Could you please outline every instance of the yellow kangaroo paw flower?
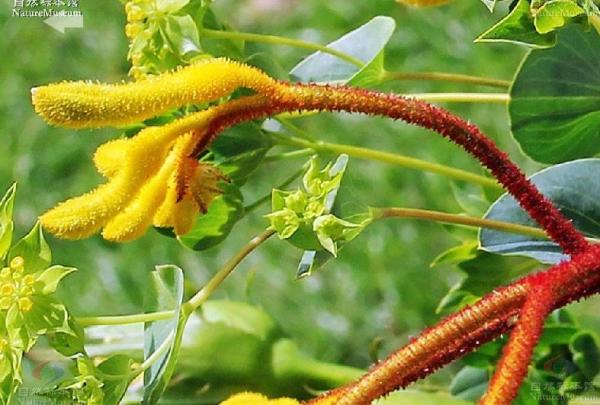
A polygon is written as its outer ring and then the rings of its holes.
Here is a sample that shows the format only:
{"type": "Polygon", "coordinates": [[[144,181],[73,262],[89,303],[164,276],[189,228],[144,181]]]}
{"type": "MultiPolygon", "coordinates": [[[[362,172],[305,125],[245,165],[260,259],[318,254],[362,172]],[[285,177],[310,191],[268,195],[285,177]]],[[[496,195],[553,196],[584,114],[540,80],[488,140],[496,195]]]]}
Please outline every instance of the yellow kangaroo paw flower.
{"type": "Polygon", "coordinates": [[[156,175],[150,179],[142,188],[135,198],[124,210],[109,221],[104,228],[102,234],[105,239],[115,241],[126,241],[135,239],[143,235],[147,229],[151,226],[154,215],[166,198],[169,180],[181,159],[185,158],[195,143],[197,136],[188,133],[179,138],[156,175]]]}
{"type": "Polygon", "coordinates": [[[240,87],[250,88],[261,94],[270,94],[279,83],[255,68],[225,59],[211,59],[168,73],[142,81],[123,84],[99,84],[87,82],[65,82],[39,87],[32,89],[32,99],[36,112],[50,124],[73,128],[116,126],[138,122],[162,113],[170,109],[188,104],[209,102],[228,95],[240,87]]]}
{"type": "Polygon", "coordinates": [[[114,142],[100,153],[101,168],[111,173],[111,165],[115,167],[115,161],[105,159],[109,154],[115,156],[117,146],[121,146],[122,154],[122,169],[105,184],[100,186],[91,192],[65,201],[47,212],[40,217],[41,225],[49,232],[59,237],[69,239],[80,239],[88,237],[99,231],[113,216],[124,208],[135,196],[145,182],[157,172],[165,158],[172,141],[172,134],[162,128],[151,127],[143,131],[139,135],[124,142],[114,142]]]}
{"type": "Polygon", "coordinates": [[[121,138],[107,142],[99,146],[94,154],[93,161],[100,174],[101,174],[106,178],[112,178],[123,168],[126,151],[129,139],[125,138],[121,138]]]}

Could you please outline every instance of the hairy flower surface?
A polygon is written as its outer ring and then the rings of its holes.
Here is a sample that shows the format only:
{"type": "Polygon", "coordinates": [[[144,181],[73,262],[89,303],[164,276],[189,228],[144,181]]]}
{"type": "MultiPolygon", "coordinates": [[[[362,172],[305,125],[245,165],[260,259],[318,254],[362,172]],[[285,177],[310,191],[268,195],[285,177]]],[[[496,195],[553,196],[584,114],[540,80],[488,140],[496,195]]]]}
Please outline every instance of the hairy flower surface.
{"type": "Polygon", "coordinates": [[[244,392],[233,396],[222,402],[221,401],[221,405],[299,405],[300,403],[296,400],[289,398],[268,399],[267,397],[261,394],[256,393],[244,392]]]}
{"type": "Polygon", "coordinates": [[[57,83],[32,89],[32,99],[36,112],[50,124],[72,128],[81,128],[124,125],[139,122],[167,111],[173,108],[195,103],[206,103],[229,95],[235,90],[241,87],[249,88],[260,93],[270,93],[279,83],[255,68],[225,59],[208,59],[180,69],[141,81],[124,84],[100,84],[82,81],[57,83]]]}
{"type": "Polygon", "coordinates": [[[152,225],[175,228],[177,234],[187,233],[199,212],[205,212],[210,203],[220,192],[216,184],[225,178],[216,168],[190,157],[201,133],[192,131],[180,135],[177,126],[169,125],[161,128],[149,127],[133,138],[110,141],[99,148],[94,157],[95,163],[101,173],[108,178],[108,182],[89,193],[66,201],[44,214],[40,219],[43,227],[58,236],[70,239],[80,239],[91,235],[103,228],[103,236],[109,241],[127,241],[140,237],[152,225]]]}

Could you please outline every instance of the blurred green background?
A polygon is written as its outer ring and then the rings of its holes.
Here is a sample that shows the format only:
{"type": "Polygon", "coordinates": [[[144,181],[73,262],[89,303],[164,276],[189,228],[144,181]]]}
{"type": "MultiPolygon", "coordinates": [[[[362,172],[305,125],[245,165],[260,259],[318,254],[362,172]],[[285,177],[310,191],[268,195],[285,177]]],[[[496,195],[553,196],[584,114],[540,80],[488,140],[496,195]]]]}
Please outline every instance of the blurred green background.
{"type": "MultiPolygon", "coordinates": [[[[458,243],[457,235],[440,225],[409,220],[392,220],[372,226],[343,251],[340,258],[312,277],[296,281],[295,272],[301,252],[274,237],[249,258],[222,287],[215,297],[252,302],[273,316],[307,353],[324,360],[362,367],[370,365],[369,346],[375,339],[382,342],[380,357],[406,342],[407,338],[439,319],[435,312],[436,305],[460,275],[450,267],[429,268],[429,264],[438,253],[458,243]]],[[[29,91],[31,87],[60,80],[86,79],[113,82],[127,79],[127,42],[124,32],[125,17],[122,4],[116,0],[102,1],[80,0],[86,26],[61,34],[44,24],[40,18],[12,18],[7,2],[0,7],[2,34],[0,41],[0,189],[6,189],[14,180],[19,183],[15,216],[18,236],[30,229],[39,214],[65,198],[83,193],[101,181],[90,160],[95,147],[120,133],[115,129],[76,131],[50,127],[33,113],[29,91]]],[[[217,15],[238,30],[293,37],[326,44],[377,15],[389,15],[397,21],[397,29],[386,50],[386,64],[389,70],[422,71],[445,71],[511,79],[525,51],[515,46],[498,44],[475,44],[471,41],[503,14],[491,15],[480,2],[463,1],[441,8],[424,10],[408,9],[390,0],[303,0],[217,0],[214,5],[217,15]]],[[[59,293],[75,315],[139,313],[147,274],[157,264],[173,263],[183,267],[191,290],[202,285],[234,252],[268,224],[262,216],[269,211],[267,203],[240,222],[225,243],[205,252],[194,252],[152,230],[134,243],[120,244],[107,243],[97,236],[77,243],[48,238],[57,263],[78,267],[80,271],[64,282],[59,293]]],[[[339,198],[341,211],[372,206],[403,206],[462,212],[452,195],[458,190],[468,194],[469,188],[439,176],[351,159],[339,198]]],[[[458,148],[437,136],[397,122],[355,116],[327,114],[298,119],[297,124],[322,139],[401,153],[478,172],[478,166],[458,148]]],[[[480,126],[530,173],[540,168],[521,154],[509,134],[506,107],[499,105],[452,105],[448,108],[480,126]]],[[[263,196],[303,164],[302,159],[265,164],[242,189],[247,203],[263,196]]],[[[462,85],[419,82],[395,82],[384,87],[397,92],[486,91],[490,89],[462,85]]],[[[264,52],[289,71],[307,52],[279,46],[247,44],[247,54],[264,52]]]]}

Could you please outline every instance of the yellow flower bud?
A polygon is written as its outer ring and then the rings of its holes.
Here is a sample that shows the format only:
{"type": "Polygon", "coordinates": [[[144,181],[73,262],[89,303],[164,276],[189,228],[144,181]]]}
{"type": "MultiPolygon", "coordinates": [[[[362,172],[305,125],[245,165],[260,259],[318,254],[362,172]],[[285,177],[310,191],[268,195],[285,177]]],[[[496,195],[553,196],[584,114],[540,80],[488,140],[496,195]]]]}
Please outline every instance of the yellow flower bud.
{"type": "Polygon", "coordinates": [[[125,31],[126,35],[129,39],[133,39],[143,30],[143,26],[141,24],[137,23],[128,23],[127,25],[126,23],[125,31]]]}
{"type": "Polygon", "coordinates": [[[5,267],[1,270],[0,271],[0,277],[1,279],[5,279],[10,278],[12,273],[9,267],[5,267]]]}
{"type": "Polygon", "coordinates": [[[26,312],[30,311],[33,305],[33,304],[32,300],[28,297],[22,297],[18,299],[18,306],[21,311],[26,312]]]}
{"type": "Polygon", "coordinates": [[[22,281],[24,284],[28,286],[32,286],[35,282],[35,278],[33,275],[27,274],[29,275],[25,275],[22,281]]]}
{"type": "Polygon", "coordinates": [[[0,296],[10,296],[15,292],[15,288],[14,284],[9,283],[5,283],[1,285],[0,286],[0,296]]]}
{"type": "Polygon", "coordinates": [[[4,297],[0,298],[0,310],[5,310],[9,309],[13,302],[12,298],[10,297],[4,297]]]}
{"type": "Polygon", "coordinates": [[[24,269],[25,260],[20,256],[16,256],[11,260],[10,264],[10,268],[14,271],[22,272],[24,269]]]}
{"type": "Polygon", "coordinates": [[[21,286],[20,295],[23,296],[29,296],[33,294],[33,288],[30,286],[23,286],[22,288],[21,286]]]}

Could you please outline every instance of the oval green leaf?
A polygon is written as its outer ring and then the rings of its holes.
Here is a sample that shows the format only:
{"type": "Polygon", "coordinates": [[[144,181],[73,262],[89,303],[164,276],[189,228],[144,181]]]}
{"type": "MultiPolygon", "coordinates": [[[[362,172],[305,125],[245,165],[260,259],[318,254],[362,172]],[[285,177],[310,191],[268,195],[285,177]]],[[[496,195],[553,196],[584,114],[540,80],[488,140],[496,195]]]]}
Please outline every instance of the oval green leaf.
{"type": "Polygon", "coordinates": [[[585,32],[579,27],[571,27],[562,31],[558,35],[559,41],[555,47],[547,50],[534,50],[526,57],[517,75],[511,90],[509,109],[512,133],[524,152],[536,161],[547,163],[555,163],[592,156],[600,152],[600,36],[594,32],[585,32]]]}
{"type": "Polygon", "coordinates": [[[199,216],[192,230],[184,235],[178,237],[179,241],[185,246],[195,250],[205,250],[218,244],[228,236],[236,222],[241,218],[244,212],[243,198],[238,188],[233,184],[225,184],[220,186],[224,193],[214,200],[209,207],[207,213],[199,216]]]}
{"type": "Polygon", "coordinates": [[[382,51],[389,40],[395,28],[395,22],[391,17],[377,16],[362,26],[348,33],[337,40],[327,45],[328,47],[344,53],[362,62],[363,66],[358,66],[333,55],[321,52],[313,53],[293,68],[290,73],[293,79],[304,82],[331,83],[343,84],[348,83],[365,86],[373,83],[373,78],[377,78],[383,67],[383,56],[382,51]]]}
{"type": "Polygon", "coordinates": [[[146,323],[144,327],[144,360],[154,355],[160,353],[152,363],[149,368],[144,371],[144,404],[153,404],[157,402],[164,391],[173,372],[179,349],[186,318],[181,313],[181,306],[183,301],[184,285],[183,271],[179,267],[172,265],[157,266],[150,276],[150,281],[144,303],[144,312],[173,311],[173,317],[166,320],[155,321],[146,323]]]}
{"type": "MultiPolygon", "coordinates": [[[[532,182],[540,189],[542,193],[553,201],[566,216],[573,220],[574,225],[589,237],[600,238],[600,159],[583,159],[553,166],[537,173],[531,177],[532,182]]],[[[479,238],[481,246],[486,251],[502,254],[523,255],[531,257],[543,263],[555,264],[567,258],[558,245],[549,240],[485,229],[481,229],[479,238]]],[[[534,226],[533,220],[526,214],[512,197],[505,194],[496,201],[485,215],[485,219],[490,219],[534,226]]]]}

